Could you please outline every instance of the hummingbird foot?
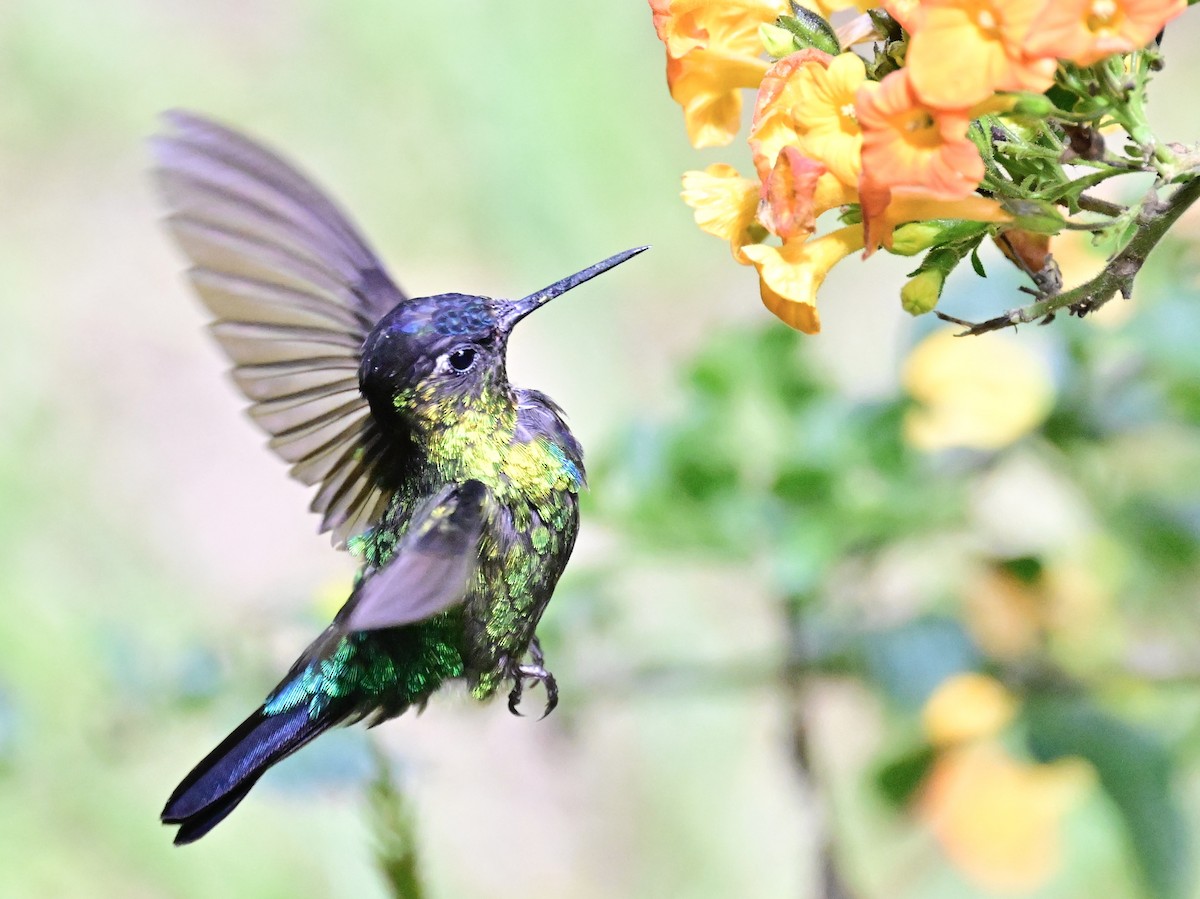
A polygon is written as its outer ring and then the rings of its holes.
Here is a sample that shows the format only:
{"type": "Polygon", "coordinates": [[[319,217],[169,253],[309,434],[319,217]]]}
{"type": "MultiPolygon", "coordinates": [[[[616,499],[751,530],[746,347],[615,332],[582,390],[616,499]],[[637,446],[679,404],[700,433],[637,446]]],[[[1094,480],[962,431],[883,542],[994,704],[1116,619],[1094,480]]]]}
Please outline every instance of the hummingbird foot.
{"type": "Polygon", "coordinates": [[[518,716],[522,715],[518,708],[523,694],[525,678],[542,684],[546,692],[546,705],[543,713],[539,720],[544,719],[554,710],[558,703],[558,690],[556,681],[552,673],[546,670],[539,661],[534,664],[516,666],[511,672],[514,679],[514,685],[508,697],[508,707],[511,713],[518,716]]]}

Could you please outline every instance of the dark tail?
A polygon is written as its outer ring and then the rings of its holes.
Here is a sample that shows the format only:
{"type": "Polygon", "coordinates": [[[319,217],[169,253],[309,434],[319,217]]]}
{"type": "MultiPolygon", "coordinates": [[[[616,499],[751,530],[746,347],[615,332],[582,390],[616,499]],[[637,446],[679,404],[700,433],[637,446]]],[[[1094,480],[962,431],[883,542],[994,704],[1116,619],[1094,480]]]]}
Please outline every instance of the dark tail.
{"type": "Polygon", "coordinates": [[[251,715],[187,775],[168,800],[161,816],[163,823],[180,825],[174,841],[177,846],[190,843],[202,837],[227,816],[246,795],[266,770],[344,719],[347,713],[329,709],[311,718],[307,703],[287,712],[267,716],[261,708],[251,715]]]}

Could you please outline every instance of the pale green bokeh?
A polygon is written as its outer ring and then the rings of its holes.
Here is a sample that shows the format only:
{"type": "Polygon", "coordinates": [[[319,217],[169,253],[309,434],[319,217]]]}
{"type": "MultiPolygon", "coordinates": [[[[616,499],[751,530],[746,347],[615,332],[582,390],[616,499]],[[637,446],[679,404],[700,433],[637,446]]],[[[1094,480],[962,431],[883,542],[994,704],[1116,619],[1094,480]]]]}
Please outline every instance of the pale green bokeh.
{"type": "MultiPolygon", "coordinates": [[[[407,291],[521,295],[630,245],[655,243],[654,251],[562,300],[521,327],[510,354],[513,379],[545,389],[566,407],[584,444],[593,449],[638,405],[664,403],[674,362],[709,326],[758,313],[753,278],[696,228],[677,198],[679,173],[698,164],[665,87],[662,54],[643,4],[458,3],[178,2],[18,0],[0,5],[0,310],[0,602],[0,896],[380,896],[358,785],[365,767],[361,736],[337,735],[274,775],[208,840],[177,851],[156,815],[177,778],[253,707],[319,625],[318,594],[344,592],[351,566],[315,534],[306,497],[246,420],[179,272],[184,264],[159,227],[144,143],[164,108],[194,108],[262,137],[298,161],[350,209],[407,291]]],[[[423,861],[435,895],[720,895],[761,878],[760,896],[794,894],[801,814],[776,785],[787,760],[772,741],[770,702],[581,702],[583,687],[564,681],[564,710],[544,724],[510,718],[501,703],[479,709],[451,692],[426,713],[377,730],[406,771],[416,799],[423,861]]],[[[634,651],[653,659],[655,641],[638,628],[593,652],[591,683],[634,651]]],[[[630,596],[669,628],[690,613],[684,595],[669,582],[654,597],[630,596]]],[[[579,558],[601,555],[599,529],[585,527],[579,558]]],[[[720,635],[720,619],[694,629],[720,635]]]]}
{"type": "MultiPolygon", "coordinates": [[[[351,210],[400,283],[414,295],[453,291],[519,296],[624,248],[650,242],[654,249],[523,323],[511,347],[510,374],[561,401],[586,448],[598,451],[635,413],[676,406],[675,367],[707,335],[764,316],[752,274],[696,228],[677,195],[680,172],[722,160],[746,166],[745,147],[694,152],[664,82],[662,52],[643,1],[583,5],[469,0],[454,4],[304,2],[7,0],[0,16],[0,554],[0,897],[382,897],[360,787],[371,768],[361,732],[330,735],[274,772],[212,837],[177,851],[156,816],[176,780],[260,700],[345,591],[352,567],[315,534],[306,496],[247,420],[159,223],[143,143],[163,108],[194,108],[263,138],[297,161],[351,210]]],[[[788,708],[770,682],[744,690],[671,691],[629,680],[629,668],[778,659],[783,651],[775,607],[752,587],[758,573],[675,560],[626,570],[613,557],[618,540],[587,519],[574,564],[548,615],[564,702],[547,722],[511,719],[500,702],[479,709],[455,690],[373,734],[399,764],[413,797],[423,867],[432,897],[785,897],[805,895],[815,881],[811,827],[821,813],[797,778],[788,751],[788,708]],[[593,591],[588,566],[619,572],[603,591],[593,591]]],[[[849,261],[829,279],[821,303],[827,333],[811,346],[853,395],[890,389],[910,327],[896,296],[911,261],[878,256],[866,268],[849,261]]],[[[879,709],[834,687],[822,743],[839,809],[853,822],[841,835],[861,886],[888,896],[881,874],[928,855],[928,838],[902,829],[855,774],[880,744],[879,709]]],[[[1072,838],[1083,882],[1070,895],[1129,887],[1116,826],[1103,810],[1072,838]]],[[[1012,303],[1012,279],[1001,280],[954,296],[956,313],[983,316],[1012,303]]],[[[912,875],[939,896],[971,895],[948,869],[912,875]]],[[[1192,103],[1167,106],[1165,133],[1189,138],[1192,103]]],[[[1164,94],[1185,96],[1194,66],[1164,72],[1164,94]]]]}

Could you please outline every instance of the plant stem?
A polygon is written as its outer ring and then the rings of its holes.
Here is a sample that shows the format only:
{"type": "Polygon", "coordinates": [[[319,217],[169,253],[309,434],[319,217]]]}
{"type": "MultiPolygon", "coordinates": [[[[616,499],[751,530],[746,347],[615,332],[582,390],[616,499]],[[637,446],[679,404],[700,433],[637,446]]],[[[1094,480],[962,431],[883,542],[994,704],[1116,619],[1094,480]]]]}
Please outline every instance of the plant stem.
{"type": "Polygon", "coordinates": [[[1115,218],[1123,214],[1127,211],[1125,207],[1115,203],[1081,194],[1077,199],[1077,204],[1081,210],[1098,213],[1115,218]]]}
{"type": "Polygon", "coordinates": [[[1043,298],[1027,306],[1011,310],[998,317],[979,323],[968,322],[938,313],[939,318],[966,326],[960,336],[977,335],[1021,324],[1048,320],[1064,308],[1081,317],[1097,310],[1118,293],[1127,299],[1131,296],[1134,280],[1150,253],[1175,222],[1200,196],[1200,176],[1194,176],[1174,191],[1167,200],[1160,202],[1153,193],[1144,200],[1137,216],[1137,230],[1124,248],[1110,259],[1104,270],[1091,280],[1071,290],[1043,298]]]}

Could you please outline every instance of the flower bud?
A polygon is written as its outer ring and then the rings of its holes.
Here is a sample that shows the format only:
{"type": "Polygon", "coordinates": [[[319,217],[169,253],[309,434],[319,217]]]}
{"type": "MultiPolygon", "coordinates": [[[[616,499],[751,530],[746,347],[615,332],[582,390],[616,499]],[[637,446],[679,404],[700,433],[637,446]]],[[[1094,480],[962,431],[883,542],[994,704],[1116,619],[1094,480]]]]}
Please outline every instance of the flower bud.
{"type": "Polygon", "coordinates": [[[759,38],[766,52],[772,57],[778,59],[788,55],[801,48],[797,43],[792,32],[779,26],[765,23],[759,26],[759,38]]]}
{"type": "Polygon", "coordinates": [[[934,220],[911,222],[896,229],[893,236],[893,242],[889,251],[896,255],[911,256],[937,245],[950,243],[976,236],[988,228],[987,223],[956,219],[939,219],[934,220]]]}
{"type": "Polygon", "coordinates": [[[945,282],[945,274],[937,268],[918,270],[918,271],[902,288],[900,293],[902,308],[911,315],[915,316],[927,313],[936,307],[945,282]]]}
{"type": "Polygon", "coordinates": [[[792,33],[795,37],[796,43],[800,49],[811,47],[837,56],[841,51],[841,47],[835,31],[827,21],[816,13],[794,2],[792,4],[793,16],[780,16],[776,24],[792,33]]]}

